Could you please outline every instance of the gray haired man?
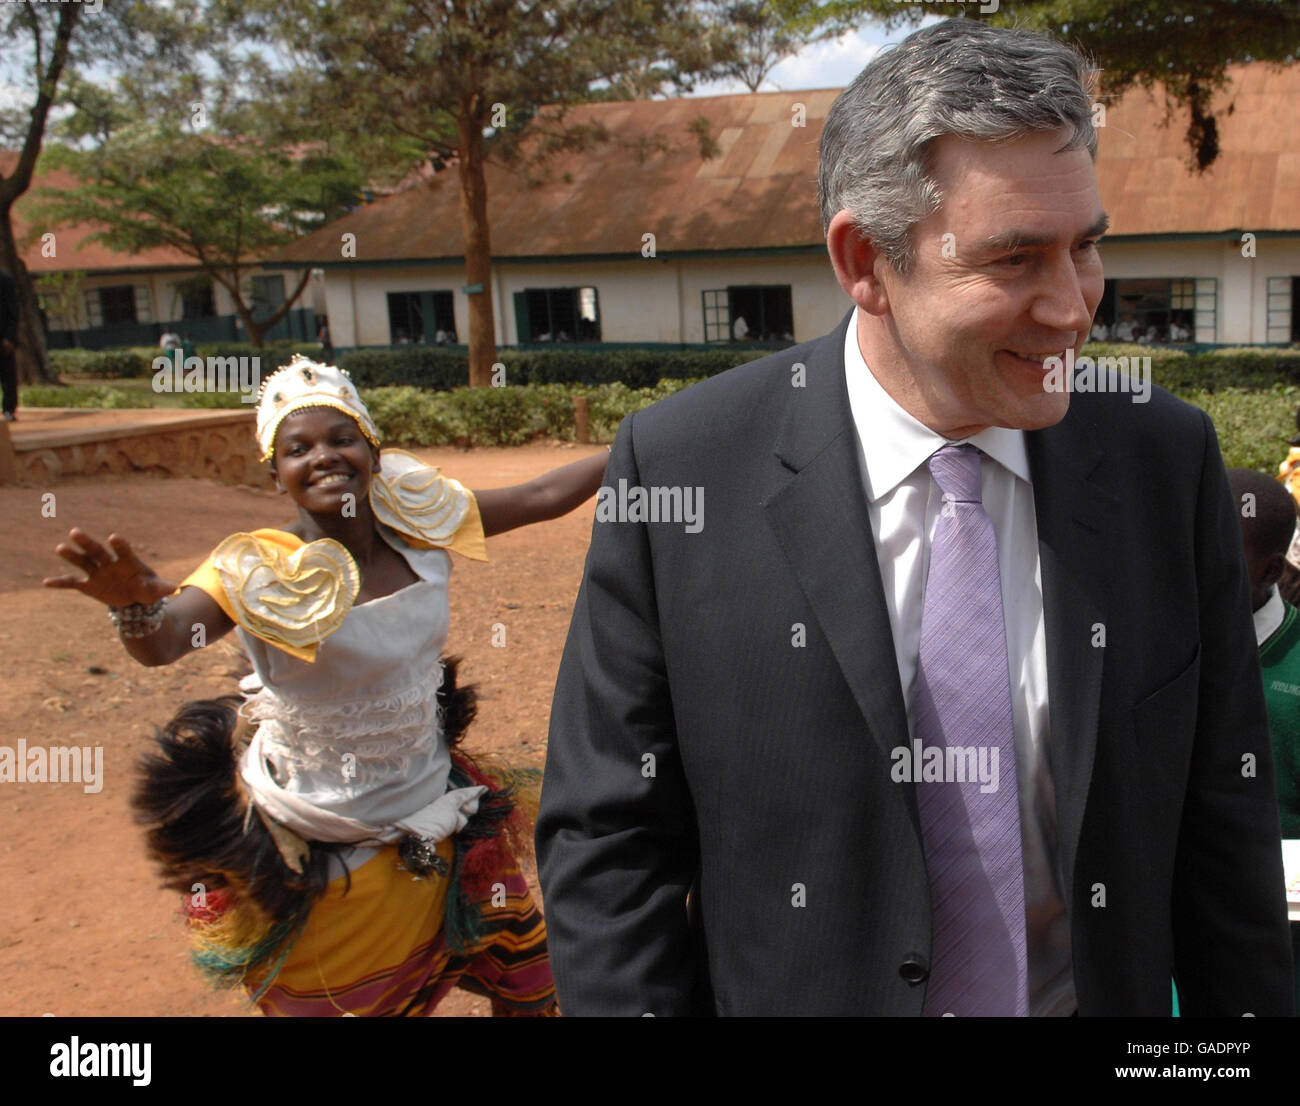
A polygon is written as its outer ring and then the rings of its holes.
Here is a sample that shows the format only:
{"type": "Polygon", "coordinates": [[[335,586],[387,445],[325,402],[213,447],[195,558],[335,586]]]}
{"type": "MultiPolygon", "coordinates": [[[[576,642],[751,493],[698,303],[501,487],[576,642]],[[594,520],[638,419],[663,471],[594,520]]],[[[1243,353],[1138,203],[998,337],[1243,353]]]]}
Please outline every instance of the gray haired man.
{"type": "Polygon", "coordinates": [[[559,1004],[568,1014],[1169,1015],[1172,976],[1186,1015],[1292,1014],[1289,947],[1268,733],[1237,524],[1213,428],[1204,414],[1157,389],[1140,405],[1126,391],[1078,393],[1050,385],[1049,363],[1083,347],[1104,286],[1097,241],[1105,229],[1084,64],[1073,51],[1039,35],[953,19],[922,30],[875,58],[832,107],[821,142],[820,199],[831,265],[854,307],[830,336],[726,372],[625,420],[605,479],[652,487],[708,487],[709,514],[698,534],[652,522],[597,522],[555,692],[537,846],[559,1004]]]}

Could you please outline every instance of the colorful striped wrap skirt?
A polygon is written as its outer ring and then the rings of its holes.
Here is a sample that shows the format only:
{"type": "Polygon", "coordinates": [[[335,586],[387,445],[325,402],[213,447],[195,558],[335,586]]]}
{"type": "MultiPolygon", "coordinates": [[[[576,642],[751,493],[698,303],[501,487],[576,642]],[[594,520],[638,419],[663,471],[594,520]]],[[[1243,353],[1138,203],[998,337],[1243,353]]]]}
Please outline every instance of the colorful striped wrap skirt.
{"type": "Polygon", "coordinates": [[[231,964],[253,965],[239,974],[239,981],[267,1016],[428,1016],[454,986],[490,998],[494,1016],[552,1016],[558,1013],[547,951],[545,925],[510,846],[513,803],[472,761],[453,750],[452,787],[482,783],[494,788],[466,830],[436,847],[446,873],[416,877],[400,862],[398,845],[389,845],[347,874],[334,879],[293,927],[297,935],[269,934],[256,911],[242,911],[238,899],[209,896],[202,910],[185,900],[196,964],[217,982],[232,982],[231,964]],[[256,947],[276,949],[273,958],[249,954],[256,947]]]}

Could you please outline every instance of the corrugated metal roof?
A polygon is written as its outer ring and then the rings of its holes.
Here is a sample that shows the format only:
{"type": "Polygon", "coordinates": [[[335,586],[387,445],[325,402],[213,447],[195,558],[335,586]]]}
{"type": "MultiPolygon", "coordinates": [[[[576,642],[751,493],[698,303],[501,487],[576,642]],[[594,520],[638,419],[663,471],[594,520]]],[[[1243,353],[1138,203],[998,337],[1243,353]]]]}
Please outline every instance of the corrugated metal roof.
{"type": "MultiPolygon", "coordinates": [[[[24,215],[33,205],[34,193],[43,186],[73,192],[79,183],[76,177],[62,170],[42,170],[39,162],[30,189],[16,203],[12,212],[13,229],[26,266],[34,274],[76,269],[90,272],[98,270],[147,270],[180,266],[197,267],[197,261],[173,249],[155,249],[132,255],[118,253],[99,243],[89,243],[84,240],[94,232],[94,227],[83,225],[55,228],[55,257],[44,257],[39,238],[24,250],[21,246],[24,237],[33,230],[33,225],[24,215]]],[[[0,175],[11,175],[20,155],[17,151],[0,150],[0,175]]],[[[37,234],[43,233],[44,228],[37,227],[37,234]]]]}
{"type": "MultiPolygon", "coordinates": [[[[614,142],[555,158],[542,185],[530,188],[519,175],[487,166],[492,253],[497,258],[640,253],[642,233],[654,232],[658,253],[819,246],[823,240],[816,204],[817,146],[824,118],[839,89],[586,105],[573,111],[573,120],[601,124],[626,145],[638,138],[665,138],[674,148],[639,161],[631,150],[614,142]],[[719,151],[704,161],[688,125],[699,115],[707,118],[719,151]],[[793,106],[804,104],[807,126],[792,126],[793,106]]],[[[1232,69],[1233,86],[1217,99],[1222,153],[1210,172],[1189,174],[1182,112],[1164,127],[1164,96],[1135,89],[1107,108],[1106,126],[1100,130],[1098,168],[1103,201],[1112,219],[1111,235],[1202,234],[1233,230],[1300,232],[1300,70],[1256,64],[1232,69]]],[[[340,234],[355,233],[358,262],[462,258],[458,182],[452,167],[424,185],[372,204],[291,245],[276,256],[288,262],[340,262],[340,234]]]]}
{"type": "MultiPolygon", "coordinates": [[[[490,164],[487,168],[492,251],[495,258],[622,254],[639,257],[644,233],[654,232],[658,254],[820,246],[823,240],[816,204],[817,145],[825,116],[840,89],[593,104],[573,109],[572,120],[604,126],[613,140],[554,158],[540,183],[530,185],[522,174],[490,164]],[[707,118],[717,154],[704,160],[690,126],[699,117],[707,118]],[[640,156],[635,148],[640,141],[664,141],[670,148],[640,156]],[[804,105],[804,126],[792,126],[795,106],[804,105]]],[[[1164,127],[1164,97],[1135,89],[1107,108],[1106,126],[1101,129],[1098,167],[1103,200],[1112,220],[1110,235],[1201,234],[1235,230],[1300,232],[1300,67],[1257,64],[1233,68],[1231,89],[1217,98],[1222,153],[1213,168],[1201,176],[1188,173],[1182,112],[1164,127]]],[[[357,262],[462,258],[457,169],[453,167],[360,209],[280,251],[275,257],[291,263],[342,261],[341,234],[355,233],[357,262]]],[[[38,242],[23,254],[32,271],[134,269],[195,265],[177,250],[154,250],[130,257],[84,241],[91,227],[60,230],[56,258],[42,258],[38,242]]],[[[75,187],[75,179],[59,171],[39,172],[33,186],[75,187]]],[[[30,193],[15,206],[14,220],[19,237],[29,228],[22,218],[30,193]]],[[[0,150],[0,172],[10,172],[18,154],[0,150]]]]}

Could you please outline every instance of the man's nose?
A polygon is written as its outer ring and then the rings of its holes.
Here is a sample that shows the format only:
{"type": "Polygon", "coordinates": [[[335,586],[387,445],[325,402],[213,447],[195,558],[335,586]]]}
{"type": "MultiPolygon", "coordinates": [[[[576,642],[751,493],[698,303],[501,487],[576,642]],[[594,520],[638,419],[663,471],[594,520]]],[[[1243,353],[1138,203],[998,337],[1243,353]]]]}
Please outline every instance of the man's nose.
{"type": "Polygon", "coordinates": [[[1043,274],[1043,281],[1030,312],[1035,322],[1058,331],[1074,331],[1076,335],[1089,331],[1092,319],[1083,291],[1085,282],[1071,254],[1057,255],[1043,274]]]}

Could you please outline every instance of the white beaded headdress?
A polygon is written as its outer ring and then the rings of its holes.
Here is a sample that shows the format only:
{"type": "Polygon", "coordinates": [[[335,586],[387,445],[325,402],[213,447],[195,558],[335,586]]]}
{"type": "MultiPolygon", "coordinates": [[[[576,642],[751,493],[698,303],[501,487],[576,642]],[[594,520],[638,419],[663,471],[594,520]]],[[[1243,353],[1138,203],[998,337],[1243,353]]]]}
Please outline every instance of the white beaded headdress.
{"type": "Polygon", "coordinates": [[[378,430],[347,373],[335,366],[315,362],[299,354],[294,354],[289,364],[277,370],[263,381],[259,392],[256,427],[257,439],[262,452],[262,460],[270,460],[273,454],[275,435],[281,421],[289,414],[309,407],[329,407],[340,411],[355,419],[365,437],[377,448],[381,445],[378,430]]]}

